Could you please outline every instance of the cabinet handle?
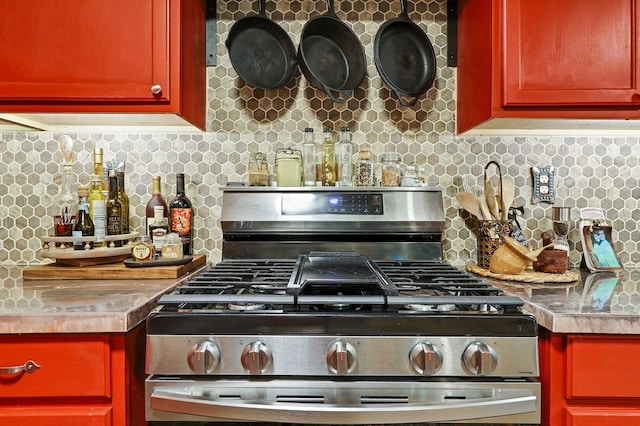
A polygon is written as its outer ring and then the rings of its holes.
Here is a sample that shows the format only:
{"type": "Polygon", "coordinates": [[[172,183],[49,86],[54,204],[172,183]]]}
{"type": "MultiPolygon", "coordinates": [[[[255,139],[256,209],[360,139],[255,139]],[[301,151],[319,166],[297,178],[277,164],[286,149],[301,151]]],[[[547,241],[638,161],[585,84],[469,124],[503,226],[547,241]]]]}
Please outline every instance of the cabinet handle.
{"type": "Polygon", "coordinates": [[[29,373],[33,373],[42,367],[30,359],[22,365],[7,367],[0,367],[0,375],[15,375],[24,372],[29,373]]]}
{"type": "Polygon", "coordinates": [[[153,95],[160,95],[162,92],[162,86],[157,84],[152,86],[151,87],[151,91],[153,95]]]}

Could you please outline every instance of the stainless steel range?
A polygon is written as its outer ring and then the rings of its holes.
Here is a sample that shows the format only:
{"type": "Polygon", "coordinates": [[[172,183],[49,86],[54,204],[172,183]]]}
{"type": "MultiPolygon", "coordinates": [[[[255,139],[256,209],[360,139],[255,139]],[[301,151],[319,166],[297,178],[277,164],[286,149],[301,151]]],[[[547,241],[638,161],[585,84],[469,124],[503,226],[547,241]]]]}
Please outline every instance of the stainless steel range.
{"type": "Polygon", "coordinates": [[[160,298],[161,307],[149,316],[147,324],[146,385],[146,415],[148,421],[211,422],[274,422],[310,424],[472,423],[540,423],[540,386],[538,382],[537,329],[535,318],[519,311],[522,301],[442,261],[442,237],[445,219],[441,190],[420,188],[226,188],[222,197],[223,261],[180,285],[175,292],[160,298]]]}

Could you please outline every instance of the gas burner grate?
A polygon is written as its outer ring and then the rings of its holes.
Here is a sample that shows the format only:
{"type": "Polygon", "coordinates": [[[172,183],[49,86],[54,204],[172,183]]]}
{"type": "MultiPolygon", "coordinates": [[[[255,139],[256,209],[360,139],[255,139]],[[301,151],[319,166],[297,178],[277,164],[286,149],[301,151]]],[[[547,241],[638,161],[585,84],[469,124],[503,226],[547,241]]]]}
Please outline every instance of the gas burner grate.
{"type": "Polygon", "coordinates": [[[522,303],[519,298],[507,296],[503,291],[480,279],[445,262],[420,260],[378,261],[374,263],[398,289],[398,295],[387,295],[375,294],[367,289],[346,293],[340,291],[305,295],[287,295],[287,286],[296,266],[296,260],[232,260],[223,261],[200,273],[176,289],[172,294],[163,296],[159,301],[168,311],[209,312],[260,312],[323,311],[346,312],[350,310],[369,312],[391,311],[408,314],[436,312],[441,313],[476,313],[493,314],[517,312],[522,303]]]}

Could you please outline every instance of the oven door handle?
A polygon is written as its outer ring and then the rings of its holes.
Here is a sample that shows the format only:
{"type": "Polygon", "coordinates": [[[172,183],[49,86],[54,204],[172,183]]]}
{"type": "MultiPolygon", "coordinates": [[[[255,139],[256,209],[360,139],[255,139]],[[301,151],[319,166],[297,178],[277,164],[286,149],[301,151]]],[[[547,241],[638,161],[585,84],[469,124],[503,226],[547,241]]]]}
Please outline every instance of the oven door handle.
{"type": "Polygon", "coordinates": [[[292,403],[275,403],[264,401],[212,400],[183,393],[166,388],[153,390],[150,403],[153,410],[230,420],[261,422],[280,422],[285,418],[287,422],[302,423],[333,424],[386,423],[404,423],[448,421],[460,421],[514,415],[537,411],[537,397],[529,390],[499,390],[492,398],[473,401],[450,401],[446,403],[375,404],[359,405],[292,403]]]}

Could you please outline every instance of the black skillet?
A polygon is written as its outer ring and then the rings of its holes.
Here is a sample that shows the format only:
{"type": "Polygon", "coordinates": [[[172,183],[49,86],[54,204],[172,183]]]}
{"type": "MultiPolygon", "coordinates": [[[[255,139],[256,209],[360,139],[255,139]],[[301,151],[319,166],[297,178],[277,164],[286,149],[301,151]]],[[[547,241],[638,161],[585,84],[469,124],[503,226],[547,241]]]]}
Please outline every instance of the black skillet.
{"type": "Polygon", "coordinates": [[[328,10],[325,15],[315,17],[308,21],[303,28],[298,49],[298,54],[300,69],[307,80],[314,87],[325,91],[333,102],[340,103],[346,102],[353,92],[362,82],[366,74],[366,60],[363,47],[355,33],[338,18],[334,10],[334,0],[327,0],[328,10]]]}
{"type": "Polygon", "coordinates": [[[395,94],[402,106],[412,106],[416,104],[420,96],[430,88],[435,78],[436,68],[436,61],[434,49],[427,35],[409,18],[407,10],[407,0],[401,0],[402,10],[400,17],[385,22],[377,32],[374,44],[374,61],[379,74],[383,81],[395,94]]]}
{"type": "Polygon", "coordinates": [[[277,24],[266,17],[265,10],[265,0],[259,0],[259,14],[247,16],[237,21],[230,30],[225,44],[229,53],[232,65],[240,77],[248,83],[259,88],[268,89],[279,88],[288,84],[294,76],[297,68],[297,59],[295,47],[288,34],[277,24]]]}

